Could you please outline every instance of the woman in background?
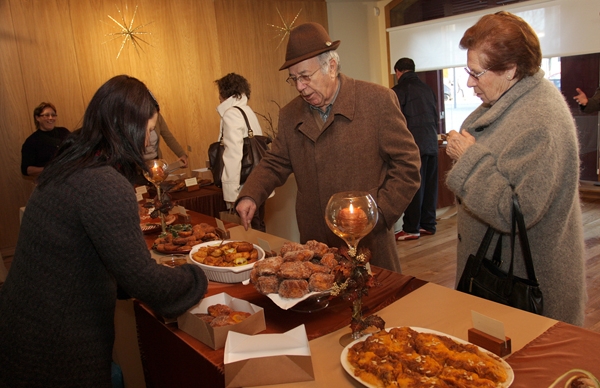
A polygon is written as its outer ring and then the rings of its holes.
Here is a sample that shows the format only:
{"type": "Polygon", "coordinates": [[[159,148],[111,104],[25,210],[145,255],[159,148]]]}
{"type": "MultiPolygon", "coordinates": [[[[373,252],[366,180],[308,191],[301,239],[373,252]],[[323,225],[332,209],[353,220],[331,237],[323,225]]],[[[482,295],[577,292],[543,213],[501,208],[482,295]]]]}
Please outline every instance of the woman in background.
{"type": "Polygon", "coordinates": [[[158,115],[157,122],[154,128],[150,133],[149,139],[149,143],[145,150],[144,160],[162,159],[162,152],[160,148],[160,138],[162,137],[167,145],[178,158],[180,164],[180,168],[184,168],[188,166],[188,157],[183,148],[171,132],[165,120],[160,112],[160,108],[158,107],[159,112],[158,115]]]}
{"type": "MultiPolygon", "coordinates": [[[[248,136],[248,129],[242,113],[235,107],[239,107],[245,112],[254,135],[262,135],[262,130],[256,115],[252,109],[247,105],[250,95],[250,83],[242,76],[234,73],[230,73],[215,82],[218,87],[220,105],[216,108],[221,118],[220,139],[222,135],[224,147],[223,158],[224,166],[221,178],[222,182],[223,196],[228,209],[233,209],[242,185],[240,180],[243,151],[243,139],[248,136]]],[[[252,229],[266,231],[264,220],[265,208],[264,203],[255,214],[251,222],[252,229]]]]}
{"type": "Polygon", "coordinates": [[[39,177],[37,186],[27,204],[10,272],[0,292],[0,387],[111,387],[111,366],[114,337],[114,314],[118,288],[125,293],[146,303],[158,313],[166,317],[176,317],[199,302],[206,291],[208,282],[201,269],[193,264],[173,268],[159,265],[151,257],[139,225],[138,205],[132,183],[140,169],[146,169],[143,156],[149,133],[157,122],[157,104],[144,84],[135,78],[123,75],[110,79],[95,93],[84,115],[82,128],[74,132],[59,149],[57,155],[39,177]]]}
{"type": "Polygon", "coordinates": [[[29,136],[22,146],[22,150],[21,173],[26,176],[36,176],[40,174],[48,163],[52,158],[61,144],[69,134],[69,130],[63,127],[56,127],[57,110],[53,104],[49,102],[42,102],[33,110],[33,115],[36,131],[29,136]]]}
{"type": "MultiPolygon", "coordinates": [[[[525,221],[535,270],[544,298],[544,316],[578,325],[583,325],[586,298],[583,229],[578,189],[579,183],[579,147],[573,118],[563,96],[551,82],[544,78],[544,72],[540,69],[542,54],[538,38],[534,30],[520,17],[502,11],[497,13],[483,16],[477,23],[466,31],[460,42],[460,48],[467,49],[468,85],[483,102],[464,122],[459,133],[452,131],[448,137],[447,153],[456,162],[447,177],[447,184],[457,197],[458,217],[457,282],[461,275],[468,256],[476,252],[489,225],[504,235],[511,231],[511,211],[513,194],[517,194],[525,221]]],[[[507,272],[510,261],[510,238],[503,238],[501,270],[507,272]]],[[[521,252],[517,247],[515,251],[515,276],[527,277],[521,252]]]]}

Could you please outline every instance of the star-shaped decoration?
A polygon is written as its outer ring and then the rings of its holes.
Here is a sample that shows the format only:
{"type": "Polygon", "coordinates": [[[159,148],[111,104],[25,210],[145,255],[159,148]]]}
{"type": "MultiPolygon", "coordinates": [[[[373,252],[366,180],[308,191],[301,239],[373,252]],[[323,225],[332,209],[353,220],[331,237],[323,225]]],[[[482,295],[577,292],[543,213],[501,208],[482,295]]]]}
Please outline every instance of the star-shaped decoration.
{"type": "Polygon", "coordinates": [[[281,38],[276,48],[277,49],[288,35],[289,35],[291,31],[294,27],[294,23],[295,23],[299,15],[302,10],[302,7],[297,13],[292,22],[288,25],[285,21],[280,12],[278,8],[276,8],[280,18],[283,26],[278,26],[271,24],[267,24],[277,30],[277,34],[274,38],[282,37],[281,38]]]}
{"type": "Polygon", "coordinates": [[[105,35],[114,37],[108,41],[110,41],[122,37],[123,39],[122,43],[116,58],[118,59],[125,45],[129,41],[139,55],[138,48],[143,51],[140,44],[142,42],[151,46],[148,42],[141,38],[140,35],[151,34],[150,32],[145,32],[141,30],[144,27],[152,23],[152,22],[137,26],[138,27],[133,27],[134,22],[138,7],[136,4],[133,16],[129,24],[126,21],[121,11],[117,6],[117,10],[121,18],[121,22],[118,21],[110,15],[107,16],[120,28],[120,31],[107,34],[105,35]]]}

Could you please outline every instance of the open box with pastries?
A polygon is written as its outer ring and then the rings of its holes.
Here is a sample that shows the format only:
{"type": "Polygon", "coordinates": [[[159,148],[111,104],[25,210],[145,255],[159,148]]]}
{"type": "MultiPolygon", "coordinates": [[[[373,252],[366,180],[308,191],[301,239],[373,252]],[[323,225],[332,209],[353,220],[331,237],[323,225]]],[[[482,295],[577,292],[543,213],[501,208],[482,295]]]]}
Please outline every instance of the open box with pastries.
{"type": "Polygon", "coordinates": [[[221,293],[203,299],[200,303],[177,318],[178,328],[184,331],[213,349],[220,349],[224,347],[229,331],[251,335],[259,333],[266,329],[265,317],[263,308],[241,299],[235,298],[225,293],[221,293]]]}

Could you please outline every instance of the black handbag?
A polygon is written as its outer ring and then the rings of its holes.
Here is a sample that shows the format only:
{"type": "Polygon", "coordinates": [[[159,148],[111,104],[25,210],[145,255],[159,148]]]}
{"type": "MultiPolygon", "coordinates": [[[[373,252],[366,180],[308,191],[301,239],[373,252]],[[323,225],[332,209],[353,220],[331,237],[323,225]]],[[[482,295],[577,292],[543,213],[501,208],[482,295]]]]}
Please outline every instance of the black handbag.
{"type": "Polygon", "coordinates": [[[524,221],[516,195],[513,198],[511,236],[511,262],[507,273],[498,268],[499,264],[484,257],[496,231],[489,227],[475,256],[471,254],[468,259],[458,284],[457,290],[476,296],[541,315],[543,311],[543,296],[534,271],[531,253],[524,221]],[[517,224],[519,238],[527,272],[527,279],[513,276],[515,242],[517,224]]]}
{"type": "MultiPolygon", "coordinates": [[[[253,169],[260,161],[264,156],[268,150],[268,146],[271,142],[270,137],[259,135],[254,135],[245,112],[240,107],[234,106],[242,113],[248,130],[248,136],[243,139],[243,151],[241,167],[240,184],[244,184],[253,169]]],[[[218,187],[222,187],[222,183],[221,178],[224,167],[223,157],[224,147],[221,133],[220,141],[210,144],[208,152],[210,169],[212,172],[214,184],[218,187]]]]}

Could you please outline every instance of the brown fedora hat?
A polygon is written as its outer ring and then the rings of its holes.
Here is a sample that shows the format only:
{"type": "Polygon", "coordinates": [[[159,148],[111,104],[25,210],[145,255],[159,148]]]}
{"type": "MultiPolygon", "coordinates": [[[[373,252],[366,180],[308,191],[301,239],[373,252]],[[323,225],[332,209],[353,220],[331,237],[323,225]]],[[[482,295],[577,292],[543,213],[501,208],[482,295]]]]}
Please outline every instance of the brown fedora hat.
{"type": "Polygon", "coordinates": [[[279,70],[283,70],[300,62],[318,55],[324,52],[337,49],[340,44],[340,40],[332,42],[327,32],[323,26],[317,23],[311,22],[299,25],[291,30],[287,46],[286,55],[286,61],[279,70]]]}

